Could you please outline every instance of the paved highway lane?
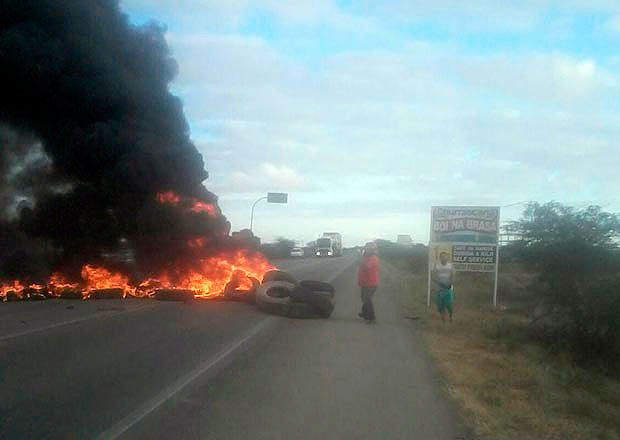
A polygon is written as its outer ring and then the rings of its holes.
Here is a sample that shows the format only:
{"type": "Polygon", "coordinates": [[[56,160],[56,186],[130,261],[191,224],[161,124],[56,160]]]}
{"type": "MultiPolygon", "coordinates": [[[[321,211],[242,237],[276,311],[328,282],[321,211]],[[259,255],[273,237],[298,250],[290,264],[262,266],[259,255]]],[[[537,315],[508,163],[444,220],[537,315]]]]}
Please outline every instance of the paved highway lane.
{"type": "MultiPolygon", "coordinates": [[[[142,422],[143,417],[187,387],[209,378],[249,347],[257,346],[259,340],[274,331],[284,320],[266,315],[249,305],[215,301],[196,301],[192,304],[139,300],[117,301],[71,301],[52,300],[34,303],[0,303],[0,438],[93,438],[103,433],[118,434],[142,422]]],[[[278,263],[300,278],[328,280],[342,271],[353,262],[350,256],[329,260],[284,261],[278,263]]]]}
{"type": "Polygon", "coordinates": [[[250,305],[213,301],[197,301],[191,304],[158,302],[149,300],[113,301],[56,301],[52,302],[0,304],[0,438],[240,439],[453,439],[468,434],[442,392],[411,322],[402,318],[397,293],[400,281],[393,271],[382,270],[382,284],[376,299],[378,323],[370,326],[358,320],[359,294],[355,281],[356,257],[352,255],[334,259],[306,259],[281,261],[277,264],[301,279],[331,280],[337,289],[336,309],[330,320],[294,320],[265,315],[250,305]]]}
{"type": "MultiPolygon", "coordinates": [[[[385,268],[381,271],[382,284],[376,295],[377,325],[367,325],[356,316],[360,307],[358,290],[355,280],[355,266],[349,266],[332,282],[337,289],[337,306],[330,320],[281,320],[277,329],[259,349],[247,353],[218,375],[216,380],[199,383],[169,401],[125,433],[124,439],[166,439],[173,433],[175,438],[192,439],[395,439],[446,440],[472,438],[444,394],[412,322],[403,318],[398,298],[400,279],[395,271],[385,268]]],[[[294,271],[297,263],[292,262],[289,267],[294,271]]]]}

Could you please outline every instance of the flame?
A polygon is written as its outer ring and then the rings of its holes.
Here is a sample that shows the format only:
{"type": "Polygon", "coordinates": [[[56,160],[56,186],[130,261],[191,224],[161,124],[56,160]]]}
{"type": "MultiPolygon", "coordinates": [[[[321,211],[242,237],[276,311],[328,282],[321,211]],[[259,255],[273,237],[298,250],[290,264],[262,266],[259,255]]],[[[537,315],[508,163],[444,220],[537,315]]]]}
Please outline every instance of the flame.
{"type": "Polygon", "coordinates": [[[64,276],[60,273],[57,272],[52,274],[47,284],[51,292],[57,296],[58,296],[63,289],[75,289],[79,287],[79,283],[72,283],[68,282],[64,276]]]}
{"type": "Polygon", "coordinates": [[[24,287],[18,280],[14,280],[12,284],[0,284],[0,299],[5,300],[9,292],[13,292],[21,298],[23,293],[24,287]]]}
{"type": "Polygon", "coordinates": [[[89,294],[92,290],[101,289],[108,289],[119,288],[123,290],[125,297],[128,293],[133,295],[135,289],[130,286],[128,282],[128,278],[119,273],[113,273],[104,268],[89,265],[84,265],[80,273],[85,284],[85,291],[89,294]]]}
{"type": "Polygon", "coordinates": [[[156,195],[156,200],[161,204],[170,204],[175,205],[179,204],[180,200],[181,200],[180,196],[172,191],[164,191],[166,192],[161,192],[156,195]]]}
{"type": "Polygon", "coordinates": [[[193,212],[198,213],[205,212],[209,215],[212,216],[216,216],[216,210],[214,205],[198,201],[196,201],[190,209],[193,212]]]}
{"type": "Polygon", "coordinates": [[[214,217],[217,216],[217,212],[216,208],[213,204],[204,202],[192,197],[183,197],[172,191],[164,191],[156,194],[156,201],[160,204],[169,204],[175,206],[182,205],[186,211],[189,211],[195,213],[205,213],[210,216],[214,217]]]}
{"type": "Polygon", "coordinates": [[[139,289],[151,295],[157,288],[172,288],[193,290],[197,298],[213,298],[221,295],[227,283],[235,277],[239,277],[239,288],[249,289],[253,286],[248,277],[261,279],[263,274],[274,267],[260,254],[250,255],[243,251],[200,259],[190,268],[177,268],[166,271],[155,277],[146,280],[140,284],[139,289]]]}
{"type": "MultiPolygon", "coordinates": [[[[136,286],[130,285],[128,277],[120,273],[113,272],[108,269],[89,264],[84,265],[81,270],[82,281],[78,283],[69,282],[65,276],[59,272],[52,274],[47,283],[47,287],[53,295],[60,296],[63,289],[76,289],[81,291],[84,299],[88,299],[93,290],[118,288],[123,290],[125,298],[129,295],[138,296],[151,296],[159,289],[188,289],[194,291],[197,298],[214,298],[223,294],[226,284],[233,280],[237,289],[249,289],[253,286],[249,276],[261,280],[264,273],[275,268],[266,259],[262,254],[241,250],[220,253],[219,255],[199,258],[189,263],[183,263],[172,264],[171,268],[161,273],[143,280],[136,286]]],[[[8,292],[15,292],[18,296],[23,297],[24,286],[18,279],[10,283],[0,285],[0,299],[5,300],[8,292]]],[[[42,285],[32,284],[28,287],[36,289],[44,289],[42,285]]],[[[200,236],[196,243],[202,243],[200,236]]]]}
{"type": "Polygon", "coordinates": [[[189,240],[188,239],[187,245],[191,248],[197,249],[198,248],[204,248],[207,241],[205,237],[197,237],[189,240]]]}

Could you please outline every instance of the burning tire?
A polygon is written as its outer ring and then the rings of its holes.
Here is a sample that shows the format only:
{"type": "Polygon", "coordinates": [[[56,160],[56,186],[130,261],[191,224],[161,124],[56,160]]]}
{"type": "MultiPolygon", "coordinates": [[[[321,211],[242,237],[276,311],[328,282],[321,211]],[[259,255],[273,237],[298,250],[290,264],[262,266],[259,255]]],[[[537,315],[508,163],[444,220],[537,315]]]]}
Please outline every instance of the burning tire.
{"type": "Polygon", "coordinates": [[[21,298],[16,292],[12,291],[8,291],[6,295],[6,301],[8,302],[21,301],[21,298]]]}
{"type": "Polygon", "coordinates": [[[63,299],[79,300],[83,299],[83,296],[81,290],[73,288],[63,288],[59,293],[59,297],[63,299]]]}
{"type": "Polygon", "coordinates": [[[293,284],[297,284],[297,279],[287,272],[278,270],[271,270],[266,272],[263,278],[263,284],[270,282],[277,281],[287,282],[293,284]]]}
{"type": "Polygon", "coordinates": [[[90,292],[89,298],[94,300],[113,299],[123,299],[123,289],[119,288],[110,288],[108,289],[97,289],[90,292]]]}
{"type": "Polygon", "coordinates": [[[31,301],[35,301],[46,300],[48,297],[48,290],[41,288],[33,288],[29,287],[23,290],[22,298],[31,301]]]}
{"type": "Polygon", "coordinates": [[[247,302],[245,303],[256,304],[256,291],[260,285],[259,280],[253,277],[246,277],[252,282],[252,287],[248,290],[242,289],[238,289],[236,283],[234,281],[230,281],[226,286],[222,295],[222,299],[232,301],[247,302]]]}
{"type": "Polygon", "coordinates": [[[155,294],[155,299],[162,301],[179,301],[188,302],[194,300],[194,291],[186,289],[158,289],[155,294]]]}
{"type": "Polygon", "coordinates": [[[53,292],[53,291],[46,289],[43,293],[46,297],[48,299],[53,299],[58,298],[58,295],[53,292]]]}

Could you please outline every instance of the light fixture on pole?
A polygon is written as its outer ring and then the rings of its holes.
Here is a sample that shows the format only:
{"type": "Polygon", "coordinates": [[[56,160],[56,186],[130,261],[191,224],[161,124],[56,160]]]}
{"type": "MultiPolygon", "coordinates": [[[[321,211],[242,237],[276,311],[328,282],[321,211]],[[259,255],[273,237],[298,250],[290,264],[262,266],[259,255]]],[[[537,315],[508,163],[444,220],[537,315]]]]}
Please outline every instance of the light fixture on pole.
{"type": "Polygon", "coordinates": [[[268,203],[277,203],[284,204],[288,203],[288,193],[273,193],[269,192],[266,196],[260,198],[255,201],[252,207],[251,214],[250,231],[253,231],[253,227],[254,209],[257,204],[261,201],[266,199],[268,203]]]}

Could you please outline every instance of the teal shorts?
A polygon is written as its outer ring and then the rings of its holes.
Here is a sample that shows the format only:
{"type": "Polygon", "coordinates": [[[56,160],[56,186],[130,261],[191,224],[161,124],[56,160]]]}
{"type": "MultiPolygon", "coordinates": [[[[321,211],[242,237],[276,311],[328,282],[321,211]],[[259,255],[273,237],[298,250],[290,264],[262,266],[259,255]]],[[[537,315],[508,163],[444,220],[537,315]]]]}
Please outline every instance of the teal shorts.
{"type": "Polygon", "coordinates": [[[443,313],[447,310],[448,312],[452,313],[453,296],[453,292],[452,288],[440,288],[436,294],[436,302],[439,313],[443,313]]]}

